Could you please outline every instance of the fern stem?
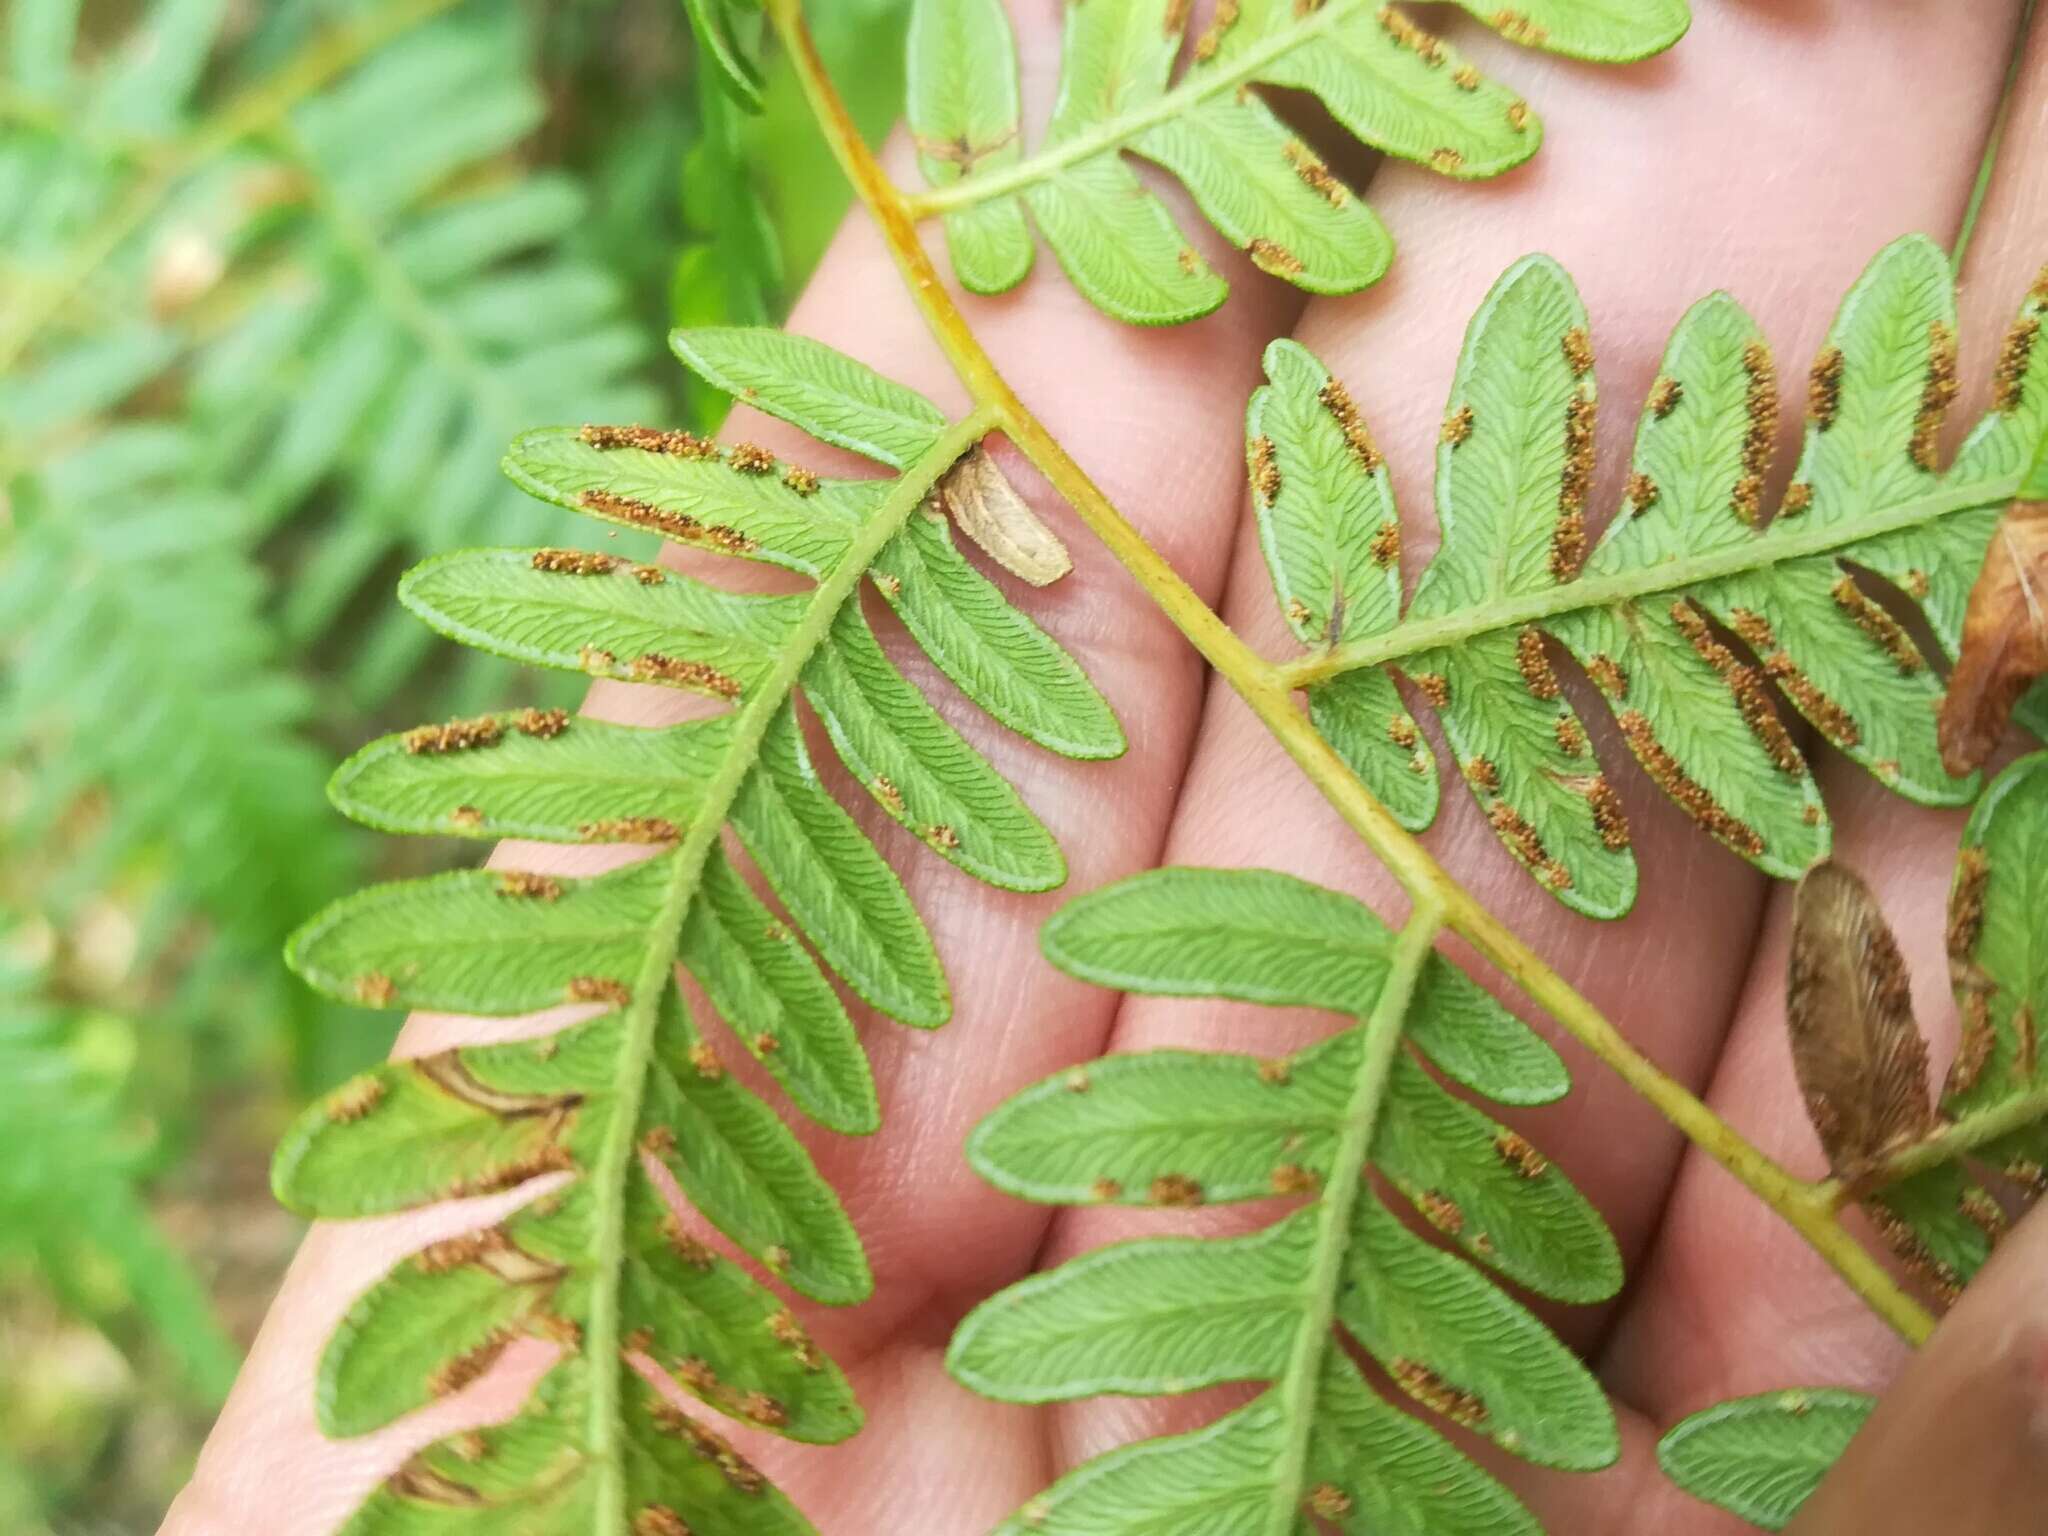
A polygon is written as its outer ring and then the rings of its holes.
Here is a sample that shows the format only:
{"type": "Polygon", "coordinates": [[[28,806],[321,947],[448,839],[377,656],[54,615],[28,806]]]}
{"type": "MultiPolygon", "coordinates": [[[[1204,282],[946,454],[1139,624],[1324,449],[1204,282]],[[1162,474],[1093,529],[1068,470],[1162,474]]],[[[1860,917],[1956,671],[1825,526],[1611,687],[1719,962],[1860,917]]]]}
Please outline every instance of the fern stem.
{"type": "Polygon", "coordinates": [[[821,132],[880,231],[928,327],[974,397],[1213,669],[1224,677],[1317,789],[1391,873],[1418,908],[1441,906],[1443,921],[1690,1139],[1801,1233],[1874,1313],[1916,1344],[1932,1331],[1933,1321],[1842,1226],[1823,1187],[1797,1178],[1758,1149],[1689,1090],[1636,1050],[1614,1025],[1438,864],[1396,820],[1314,728],[1294,700],[1292,674],[1260,657],[1219,617],[1117,509],[1008,385],[981,346],[920,242],[910,206],[864,142],[818,53],[798,0],[767,0],[768,18],[789,51],[821,132]]]}
{"type": "Polygon", "coordinates": [[[316,39],[277,72],[239,94],[168,149],[80,240],[54,278],[0,322],[0,376],[9,372],[33,340],[98,269],[155,213],[182,178],[248,137],[278,123],[305,98],[397,36],[450,7],[456,0],[395,0],[367,16],[316,39]]]}
{"type": "Polygon", "coordinates": [[[2036,1088],[1954,1121],[1935,1134],[1905,1146],[1853,1179],[1830,1179],[1815,1185],[1837,1209],[1868,1197],[1871,1193],[1958,1159],[2001,1138],[2033,1126],[2048,1116],[2048,1088],[2036,1088]]]}
{"type": "Polygon", "coordinates": [[[1810,556],[1832,553],[1871,538],[1933,522],[1956,512],[2010,501],[2017,492],[2022,476],[2018,473],[1964,485],[1944,485],[1935,492],[1877,513],[1795,533],[1776,532],[1741,545],[1643,567],[1612,576],[1578,579],[1535,592],[1519,593],[1439,618],[1407,621],[1353,643],[1283,663],[1277,671],[1287,686],[1298,689],[1350,671],[1380,666],[1408,655],[1456,644],[1575,611],[1609,606],[1666,593],[1679,594],[1698,585],[1810,556]]]}
{"type": "Polygon", "coordinates": [[[730,745],[715,776],[707,783],[701,809],[675,851],[674,876],[649,932],[653,939],[635,979],[614,1081],[612,1118],[591,1177],[601,1194],[595,1250],[596,1275],[586,1335],[586,1356],[594,1363],[589,1404],[589,1445],[599,1471],[597,1530],[624,1532],[628,1527],[623,1469],[616,1433],[620,1418],[618,1365],[623,1344],[618,1279],[624,1268],[626,1186],[636,1152],[638,1124],[663,996],[672,984],[679,931],[700,883],[705,860],[720,835],[734,801],[756,762],[765,733],[788,699],[805,665],[826,637],[843,605],[858,598],[859,583],[882,549],[902,528],[943,474],[990,431],[996,413],[982,406],[950,426],[898,479],[871,519],[856,534],[838,565],[819,582],[773,668],[739,708],[730,745]]]}
{"type": "Polygon", "coordinates": [[[1419,899],[1394,944],[1382,989],[1365,1019],[1361,1060],[1318,1206],[1314,1258],[1308,1281],[1303,1318],[1277,1389],[1288,1439],[1275,1470],[1274,1501],[1265,1528],[1269,1536],[1288,1536],[1298,1528],[1309,1439],[1324,1358],[1332,1345],[1337,1298],[1355,1210],[1360,1197],[1373,1138],[1414,990],[1444,922],[1443,906],[1427,895],[1419,899]]]}
{"type": "Polygon", "coordinates": [[[1950,254],[1951,270],[1960,278],[1964,270],[1967,255],[1984,202],[1991,186],[2031,35],[2037,0],[2025,0],[2015,27],[2010,57],[1998,100],[1991,119],[1977,172],[1950,254]]]}
{"type": "Polygon", "coordinates": [[[1327,5],[1255,46],[1233,55],[1227,65],[1211,65],[1192,72],[1143,106],[1108,119],[1023,158],[1005,170],[978,177],[965,177],[946,186],[902,198],[912,220],[921,220],[1019,191],[1048,179],[1066,167],[1108,152],[1208,100],[1256,79],[1273,62],[1363,10],[1363,0],[1327,5]]]}

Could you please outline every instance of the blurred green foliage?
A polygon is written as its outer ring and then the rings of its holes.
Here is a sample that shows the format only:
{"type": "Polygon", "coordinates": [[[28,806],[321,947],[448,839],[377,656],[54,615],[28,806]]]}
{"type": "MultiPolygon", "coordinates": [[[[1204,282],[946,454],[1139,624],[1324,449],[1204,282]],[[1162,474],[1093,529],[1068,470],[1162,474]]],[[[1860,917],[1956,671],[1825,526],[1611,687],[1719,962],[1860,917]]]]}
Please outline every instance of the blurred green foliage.
{"type": "MultiPolygon", "coordinates": [[[[688,386],[661,342],[668,325],[776,320],[822,251],[848,200],[785,66],[764,58],[758,115],[700,72],[683,0],[9,0],[0,17],[0,1137],[0,1528],[14,1534],[149,1531],[181,1481],[298,1236],[267,1196],[267,1145],[299,1104],[390,1044],[376,1017],[324,1004],[285,978],[277,950],[300,918],[366,879],[413,872],[417,851],[349,826],[324,805],[324,775],[360,739],[425,719],[536,700],[531,680],[433,641],[389,597],[396,573],[431,549],[564,538],[561,515],[509,491],[495,463],[516,430],[554,422],[621,418],[714,427],[728,402],[688,386]]],[[[820,41],[871,136],[885,132],[900,97],[903,0],[833,0],[816,12],[820,41]]]]}

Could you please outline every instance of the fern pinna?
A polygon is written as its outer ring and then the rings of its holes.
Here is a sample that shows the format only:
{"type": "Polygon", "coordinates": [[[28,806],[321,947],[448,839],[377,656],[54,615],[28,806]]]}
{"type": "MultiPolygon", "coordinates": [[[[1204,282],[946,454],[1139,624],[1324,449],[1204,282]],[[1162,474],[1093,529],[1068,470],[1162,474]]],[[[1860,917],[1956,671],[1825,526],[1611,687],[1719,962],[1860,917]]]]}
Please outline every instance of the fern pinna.
{"type": "Polygon", "coordinates": [[[1214,1536],[1292,1536],[1324,1528],[1353,1532],[1532,1533],[1541,1529],[1515,1498],[1430,1425],[1380,1398],[1339,1343],[1340,1331],[1430,1412],[1541,1465],[1590,1471],[1618,1456],[1616,1419],[1592,1375],[1537,1317],[1468,1262],[1428,1240],[1370,1187],[1375,1172],[1427,1223],[1476,1262],[1536,1294],[1578,1304],[1605,1300],[1621,1286],[1621,1260],[1602,1218],[1537,1147],[1444,1087],[1430,1069],[1495,1103],[1529,1105],[1561,1098],[1570,1079],[1551,1047],[1432,949],[1437,923],[1422,917],[1396,936],[1356,900],[1277,872],[1166,868],[1071,901],[1043,930],[1045,953],[1071,975],[1131,991],[1325,1008],[1361,1022],[1287,1058],[1166,1050],[1107,1057],[1029,1088],[990,1115],[969,1141],[973,1166],[1004,1191],[1043,1203],[1172,1206],[1292,1198],[1297,1208],[1243,1237],[1147,1239],[1104,1247],[1014,1286],[974,1310],[955,1333],[948,1365],[964,1384],[1004,1401],[1045,1402],[1112,1393],[1157,1396],[1233,1381],[1271,1384],[1249,1403],[1195,1432],[1117,1449],[1074,1470],[1002,1527],[1007,1536],[1091,1536],[1197,1528],[1214,1536]]]}
{"type": "MultiPolygon", "coordinates": [[[[1394,255],[1381,220],[1254,88],[1265,86],[1312,92],[1343,129],[1367,145],[1457,179],[1491,178],[1527,160],[1541,144],[1541,125],[1528,104],[1395,7],[1365,0],[1221,0],[1189,41],[1190,0],[1131,0],[1066,7],[1060,95],[1039,148],[1024,153],[1015,40],[1001,0],[916,0],[908,52],[908,115],[930,190],[910,202],[915,215],[941,217],[955,273],[967,289],[994,294],[1021,283],[1035,259],[1026,209],[1077,289],[1103,311],[1130,323],[1171,324],[1209,313],[1224,301],[1228,285],[1190,245],[1163,202],[1146,190],[1123,154],[1136,153],[1180,179],[1209,223],[1264,271],[1316,293],[1348,293],[1379,280],[1394,255]],[[1192,57],[1177,81],[1173,69],[1184,48],[1192,57]]],[[[1512,42],[1580,59],[1614,63],[1647,57],[1675,44],[1691,21],[1687,0],[1638,0],[1594,7],[1579,0],[1533,0],[1511,7],[1461,0],[1464,9],[1512,42]]]]}
{"type": "MultiPolygon", "coordinates": [[[[1961,1024],[1958,1046],[1938,1096],[1929,1097],[1926,1060],[1897,946],[1875,902],[1854,876],[1834,871],[1858,905],[1856,942],[1843,946],[1842,963],[1862,968],[1863,980],[1826,975],[1824,1006],[1887,1016],[1832,1032],[1851,1041],[1884,1031],[1902,1036],[1907,1069],[1882,1087],[1895,1104],[1881,1121],[1908,1127],[1876,1168],[1843,1162],[1836,1127],[1861,1094],[1840,1084],[1832,1094],[1802,1071],[1803,1084],[1847,1199],[1858,1198],[1896,1252],[1946,1301],[1980,1271],[2015,1213],[2036,1203],[2048,1184],[2048,1072],[2037,1046],[2037,1019],[2048,1013],[2048,955],[2040,942],[2048,869],[2040,851],[2048,830],[2048,753],[2035,753],[2002,771],[1979,797],[1963,833],[1951,886],[1946,934],[1951,984],[1961,1024]]],[[[1688,1417],[1664,1436],[1659,1455],[1669,1475],[1689,1491],[1770,1530],[1782,1529],[1816,1488],[1874,1404],[1868,1396],[1836,1389],[1802,1389],[1719,1404],[1688,1417]]],[[[1791,1008],[1798,1060],[1801,972],[1795,964],[1791,1008]]],[[[1866,1071],[1876,1065],[1872,1052],[1844,1052],[1866,1071]]],[[[1795,931],[1795,957],[1821,936],[1795,931]]]]}
{"type": "Polygon", "coordinates": [[[1010,890],[1043,891],[1065,878],[1059,849],[1011,788],[887,660],[861,608],[866,575],[962,692],[1021,734],[1069,756],[1114,756],[1124,745],[1115,719],[1074,662],[957,552],[932,490],[987,429],[979,415],[950,425],[931,403],[818,344],[764,330],[679,332],[677,351],[706,378],[817,436],[901,470],[895,479],[827,480],[745,443],[725,449],[684,432],[590,427],[528,433],[506,459],[513,480],[538,495],[620,526],[803,574],[815,584],[795,596],[740,595],[672,569],[579,550],[481,550],[431,559],[404,580],[405,603],[442,633],[531,663],[684,689],[724,704],[723,711],[667,728],[635,728],[534,710],[434,725],[374,743],[338,770],[332,797],[352,817],[399,832],[640,845],[648,856],[590,879],[478,869],[369,889],[334,905],[296,935],[291,963],[319,989],[367,1004],[507,1017],[574,1002],[588,1015],[551,1035],[396,1062],[357,1079],[308,1112],[279,1152],[274,1184],[295,1210],[343,1219],[555,1180],[497,1224],[424,1249],[362,1296],[324,1351],[318,1384],[320,1423],[333,1434],[363,1433],[475,1378],[516,1335],[554,1339],[563,1353],[519,1418],[429,1449],[381,1486],[347,1528],[356,1536],[428,1530],[797,1533],[810,1527],[718,1433],[656,1392],[655,1371],[725,1414],[802,1441],[837,1441],[861,1422],[847,1383],[779,1296],[677,1219],[667,1189],[796,1293],[830,1305],[860,1302],[871,1288],[862,1246],[832,1192],[776,1112],[733,1078],[675,981],[680,962],[739,1041],[813,1120],[847,1134],[876,1128],[876,1092],[845,1006],[799,936],[870,1006],[916,1028],[944,1024],[951,1001],[932,943],[896,876],[818,777],[794,700],[801,690],[845,764],[889,814],[970,875],[1010,890]],[[759,898],[721,839],[729,827],[788,917],[759,898]]]}
{"type": "Polygon", "coordinates": [[[2048,303],[2048,276],[2029,294],[1998,358],[1994,405],[1943,470],[1938,438],[1958,381],[1953,286],[1946,256],[1924,237],[1906,237],[1881,252],[1849,294],[1807,379],[1805,446],[1774,516],[1765,522],[1765,488],[1780,411],[1776,367],[1757,327],[1726,293],[1701,300],[1676,328],[1640,420],[1624,507],[1595,546],[1587,535],[1597,397],[1587,316],[1569,279],[1551,259],[1529,256],[1503,275],[1471,323],[1443,421],[1433,496],[1442,542],[1403,614],[1397,519],[1386,465],[1347,389],[1296,343],[1274,342],[1248,416],[1248,459],[1264,547],[1287,623],[1313,653],[1288,666],[1322,733],[1407,826],[1426,827],[1438,806],[1436,766],[1388,672],[1396,665],[1437,715],[1464,777],[1511,855],[1570,908],[1612,918],[1630,909],[1638,880],[1625,818],[1552,665],[1552,638],[1584,666],[1645,772],[1707,832],[1772,875],[1794,878],[1829,849],[1829,821],[1804,753],[1772,703],[1773,684],[1822,737],[1891,788],[1925,805],[1967,804],[1978,784],[1943,771],[1934,729],[1943,684],[1890,606],[1910,598],[1951,655],[1989,535],[2048,431],[2048,349],[2032,345],[2048,303]]]}

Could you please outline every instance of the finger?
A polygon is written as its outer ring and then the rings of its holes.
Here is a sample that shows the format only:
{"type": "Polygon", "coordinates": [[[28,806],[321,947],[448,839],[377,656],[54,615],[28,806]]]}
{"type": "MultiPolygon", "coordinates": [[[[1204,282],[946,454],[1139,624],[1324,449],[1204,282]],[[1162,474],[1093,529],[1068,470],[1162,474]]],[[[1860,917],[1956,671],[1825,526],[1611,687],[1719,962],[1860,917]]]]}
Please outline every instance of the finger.
{"type": "MultiPolygon", "coordinates": [[[[950,1393],[929,1351],[968,1297],[1029,1263],[1044,1218],[973,1180],[959,1154],[968,1127],[1004,1094],[1057,1063],[1096,1050],[1113,1014],[1113,999],[1050,974],[1037,956],[1034,930],[1058,899],[989,892],[928,855],[861,797],[843,797],[900,872],[931,929],[956,997],[952,1023],[928,1036],[862,1017],[883,1103],[884,1129],[865,1141],[807,1137],[868,1247],[877,1283],[873,1301],[848,1313],[805,1317],[827,1349],[857,1359],[904,1335],[920,1342],[919,1385],[950,1393]]],[[[1290,325],[1299,303],[1216,242],[1185,207],[1176,215],[1234,287],[1218,316],[1168,331],[1141,331],[1108,322],[1079,299],[1046,257],[1023,289],[999,299],[962,299],[970,321],[1024,399],[1202,593],[1220,588],[1242,469],[1229,435],[1187,432],[1189,422],[1233,419],[1250,385],[1262,341],[1290,325]]],[[[1131,750],[1117,763],[1073,764],[1020,744],[980,717],[897,638],[894,652],[943,713],[1013,779],[1067,852],[1072,886],[1085,888],[1154,862],[1200,706],[1200,664],[1163,619],[1040,484],[1018,472],[1024,490],[1075,551],[1076,572],[1048,594],[1009,591],[1081,660],[1120,714],[1131,750]]],[[[274,1309],[236,1393],[168,1530],[253,1529],[254,1500],[279,1486],[247,1472],[260,1466],[318,1494],[318,1505],[295,1511],[294,1530],[330,1528],[375,1480],[446,1423],[409,1420],[388,1434],[339,1446],[322,1441],[312,1419],[312,1379],[321,1347],[350,1300],[446,1219],[437,1211],[317,1234],[274,1309]]],[[[835,242],[790,324],[959,410],[964,399],[873,229],[856,213],[835,242]]],[[[1042,121],[1056,85],[1058,13],[1035,4],[1018,18],[1026,98],[1042,121]]],[[[869,472],[781,426],[740,411],[727,431],[826,472],[869,472]]],[[[902,1476],[916,1445],[890,1440],[871,1430],[863,1455],[839,1458],[834,1493],[852,1498],[862,1479],[902,1476]]],[[[408,1026],[401,1050],[416,1054],[505,1032],[476,1020],[422,1016],[408,1026]]],[[[680,717],[674,694],[606,689],[596,706],[609,716],[659,724],[680,717]]],[[[459,1399],[470,1423],[511,1412],[528,1386],[508,1368],[459,1399]]],[[[616,854],[522,848],[512,855],[525,869],[590,869],[616,854]]],[[[915,171],[900,139],[889,160],[901,180],[915,171]]],[[[773,1475],[784,1450],[762,1454],[773,1475]]]]}
{"type": "Polygon", "coordinates": [[[1842,1458],[1789,1529],[1793,1536],[1905,1536],[1938,1530],[1953,1536],[2003,1536],[2048,1525],[2048,1309],[2043,1306],[2042,1276],[2048,1273],[2048,1219],[2035,1214],[2017,1228],[1926,1346],[1912,1359],[1842,1458]]]}
{"type": "MultiPolygon", "coordinates": [[[[1606,1358],[1605,1370],[1614,1388],[1663,1422],[1730,1396],[1796,1385],[1878,1386],[1897,1369],[1906,1351],[1790,1228],[1696,1152],[1679,1178],[1651,1264],[1606,1358]]],[[[1954,1047],[1957,1014],[1947,986],[1944,909],[1964,813],[1919,809],[1883,791],[1858,769],[1832,756],[1821,768],[1837,827],[1835,856],[1863,873],[1883,906],[1911,969],[1915,1014],[1933,1041],[1936,1081],[1954,1047]]],[[[2000,337],[2048,250],[2040,211],[2048,206],[2048,154],[2028,127],[2048,112],[2048,35],[2036,27],[2010,115],[2006,144],[1979,222],[1959,296],[1963,389],[1949,426],[1962,431],[1984,407],[2000,337]]],[[[1784,1002],[1790,891],[1777,892],[1709,1098],[1737,1128],[1795,1171],[1819,1175],[1825,1165],[1799,1096],[1786,1043],[1784,1002]]]]}
{"type": "MultiPolygon", "coordinates": [[[[1670,56],[1630,70],[1589,70],[1509,56],[1486,61],[1527,89],[1546,121],[1546,148],[1530,166],[1491,185],[1450,187],[1396,166],[1381,173],[1373,194],[1404,242],[1391,277],[1365,296],[1313,303],[1296,333],[1351,389],[1391,467],[1417,563],[1431,546],[1428,475],[1463,326],[1499,272],[1530,248],[1554,253],[1575,276],[1591,312],[1606,412],[1599,443],[1606,479],[1594,505],[1615,505],[1633,426],[1668,331],[1690,302],[1719,284],[1733,288],[1788,357],[1816,343],[1835,301],[1871,253],[1903,228],[1954,224],[1999,75],[1998,38],[1929,30],[1926,5],[1875,16],[1860,7],[1811,5],[1794,10],[1702,5],[1689,35],[1670,56]],[[1891,102],[1897,115],[1880,126],[1843,112],[1844,101],[1891,102]]],[[[1598,925],[1568,913],[1511,862],[1469,795],[1451,783],[1428,844],[1439,859],[1665,1068],[1690,1085],[1705,1082],[1734,1004],[1766,890],[1765,880],[1698,832],[1649,785],[1611,738],[1597,748],[1625,800],[1643,887],[1633,916],[1598,925]]],[[[1252,720],[1217,688],[1167,847],[1171,863],[1275,866],[1354,893],[1392,922],[1406,909],[1401,895],[1252,720]]],[[[1503,1116],[1540,1146],[1607,1213],[1632,1271],[1653,1234],[1683,1143],[1643,1102],[1567,1041],[1576,1088],[1562,1105],[1503,1116]]],[[[1134,997],[1121,1015],[1112,1050],[1173,1044],[1277,1053],[1331,1028],[1331,1019],[1134,997]]],[[[1241,525],[1226,617],[1269,654],[1289,650],[1251,526],[1241,525]]],[[[1134,1413],[1086,1404],[1065,1415],[1062,1450],[1083,1456],[1130,1437],[1134,1413]]],[[[1049,1257],[1091,1247],[1130,1230],[1128,1219],[1097,1209],[1062,1218],[1049,1257]]],[[[1569,1340],[1590,1347],[1609,1315],[1601,1308],[1555,1314],[1569,1340]]],[[[1156,1432],[1202,1412],[1154,1405],[1141,1416],[1156,1432]]]]}

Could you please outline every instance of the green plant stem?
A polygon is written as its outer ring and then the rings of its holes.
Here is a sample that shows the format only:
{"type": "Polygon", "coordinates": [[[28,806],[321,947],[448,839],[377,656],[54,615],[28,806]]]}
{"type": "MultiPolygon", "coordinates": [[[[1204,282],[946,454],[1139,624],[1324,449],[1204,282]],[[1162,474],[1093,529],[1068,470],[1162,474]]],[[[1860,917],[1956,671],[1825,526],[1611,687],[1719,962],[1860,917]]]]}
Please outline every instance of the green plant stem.
{"type": "Polygon", "coordinates": [[[600,1282],[594,1287],[584,1349],[594,1363],[589,1406],[589,1444],[600,1475],[597,1501],[601,1529],[624,1531],[628,1524],[622,1459],[615,1435],[620,1413],[617,1364],[623,1344],[617,1276],[622,1272],[625,1243],[625,1189],[637,1148],[636,1133],[664,994],[673,983],[677,936],[700,883],[704,864],[758,755],[762,739],[846,601],[858,601],[858,584],[886,544],[895,537],[941,476],[994,426],[995,413],[982,406],[951,426],[899,479],[830,573],[813,590],[811,601],[769,673],[739,708],[732,739],[717,774],[707,783],[701,808],[673,855],[674,875],[650,931],[653,938],[633,984],[612,1093],[613,1113],[590,1177],[602,1196],[594,1258],[600,1282]]]}
{"type": "Polygon", "coordinates": [[[1933,493],[1883,511],[1808,530],[1771,533],[1732,547],[1633,569],[1618,575],[1577,579],[1542,590],[1514,594],[1440,618],[1405,621],[1361,640],[1281,664],[1278,673],[1289,688],[1301,688],[1353,670],[1375,667],[1400,658],[1575,611],[1611,606],[1659,594],[1681,593],[1702,584],[1808,556],[1831,553],[1866,540],[1927,523],[1963,510],[2006,502],[2018,492],[2023,476],[2017,473],[1963,486],[1944,484],[1933,493]]]}
{"type": "Polygon", "coordinates": [[[1299,1502],[1323,1361],[1331,1345],[1344,1259],[1391,1070],[1417,982],[1443,925],[1444,911],[1433,900],[1419,899],[1395,941],[1383,987],[1365,1021],[1361,1060],[1317,1210],[1315,1248],[1303,1315],[1279,1387],[1289,1439],[1276,1468],[1273,1505],[1267,1517],[1267,1536],[1290,1536],[1298,1527],[1299,1502]]]}
{"type": "Polygon", "coordinates": [[[1798,1179],[1759,1150],[1689,1090],[1633,1048],[1615,1026],[1449,874],[1402,828],[1319,734],[1296,704],[1289,675],[1249,648],[1123,516],[1008,385],[974,335],[918,238],[912,211],[863,140],[818,55],[798,0],[767,0],[768,17],[791,56],[821,131],[881,233],[928,327],[974,398],[1205,659],[1243,699],[1311,782],[1403,887],[1416,907],[1438,906],[1445,922],[1690,1139],[1798,1230],[1876,1314],[1916,1344],[1932,1332],[1933,1320],[1841,1225],[1826,1185],[1798,1179]]]}
{"type": "Polygon", "coordinates": [[[176,140],[80,240],[50,283],[0,321],[0,375],[6,375],[53,316],[159,207],[182,178],[241,141],[280,122],[301,101],[396,36],[453,5],[456,0],[392,0],[389,4],[312,42],[278,72],[232,99],[180,140],[176,140]]]}
{"type": "Polygon", "coordinates": [[[1982,208],[1992,182],[2025,56],[2036,6],[2036,0],[2024,0],[2017,24],[2007,70],[1987,134],[1977,173],[1950,254],[1951,270],[1960,277],[1982,208]]]}
{"type": "Polygon", "coordinates": [[[1933,1135],[1902,1147],[1853,1179],[1830,1179],[1819,1186],[1836,1208],[1854,1204],[1872,1193],[1959,1158],[2048,1117],[2048,1088],[2037,1088],[1952,1122],[1933,1135]]]}

